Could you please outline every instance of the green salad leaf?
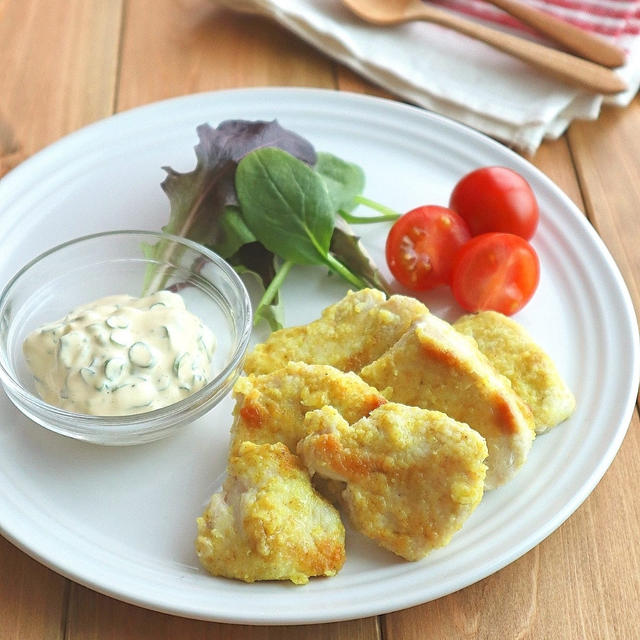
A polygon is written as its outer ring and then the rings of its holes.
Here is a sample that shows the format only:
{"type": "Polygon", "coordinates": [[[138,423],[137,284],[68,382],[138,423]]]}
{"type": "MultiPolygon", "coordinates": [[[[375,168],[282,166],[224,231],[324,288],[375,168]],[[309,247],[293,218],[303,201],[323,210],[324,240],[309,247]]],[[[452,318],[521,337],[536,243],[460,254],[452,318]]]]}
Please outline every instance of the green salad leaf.
{"type": "Polygon", "coordinates": [[[300,264],[322,264],[329,249],[336,212],[333,208],[328,191],[322,178],[310,167],[282,150],[270,147],[250,152],[238,165],[235,185],[242,212],[248,227],[265,247],[285,260],[300,264]]]}
{"type": "Polygon", "coordinates": [[[389,294],[391,293],[390,286],[378,269],[375,263],[361,242],[359,238],[343,218],[337,216],[331,243],[330,251],[351,271],[358,274],[365,283],[367,287],[381,290],[389,294]]]}
{"type": "Polygon", "coordinates": [[[219,219],[219,224],[221,228],[221,239],[215,244],[216,251],[220,256],[226,259],[230,258],[239,252],[241,248],[256,242],[256,238],[248,228],[239,208],[235,206],[227,206],[223,211],[219,219]]]}
{"type": "MultiPolygon", "coordinates": [[[[314,168],[323,178],[331,199],[333,209],[338,212],[340,217],[336,217],[330,248],[331,253],[350,270],[357,274],[366,282],[368,287],[379,289],[389,293],[389,286],[361,242],[346,220],[347,214],[362,203],[362,194],[365,184],[365,175],[360,167],[326,152],[318,152],[314,168]]],[[[360,222],[360,218],[353,216],[354,222],[360,222]]]]}
{"type": "Polygon", "coordinates": [[[264,292],[259,303],[254,310],[254,325],[261,320],[266,321],[272,331],[281,328],[284,323],[284,310],[281,298],[278,294],[280,280],[285,277],[288,270],[281,269],[281,260],[257,241],[243,245],[229,260],[239,274],[258,281],[264,292]]]}
{"type": "MultiPolygon", "coordinates": [[[[228,120],[214,128],[207,124],[197,127],[199,142],[195,148],[197,162],[194,170],[182,173],[166,167],[167,176],[161,185],[170,201],[170,218],[162,230],[167,233],[188,238],[206,246],[226,259],[240,273],[258,279],[264,293],[254,312],[256,321],[265,320],[273,330],[283,325],[283,313],[280,288],[293,264],[311,264],[324,265],[357,288],[374,287],[389,290],[380,273],[342,216],[356,207],[364,187],[364,175],[361,168],[328,153],[317,153],[311,143],[299,135],[280,126],[278,122],[228,120]]],[[[154,268],[147,273],[145,292],[156,290],[165,284],[163,269],[154,268]]],[[[165,260],[171,258],[169,245],[161,242],[145,249],[145,255],[165,260]]]]}
{"type": "MultiPolygon", "coordinates": [[[[161,185],[169,200],[171,208],[169,220],[162,230],[167,233],[188,238],[200,243],[228,258],[230,250],[245,243],[248,238],[243,230],[229,218],[229,208],[238,205],[235,189],[235,173],[238,162],[250,151],[264,147],[283,148],[306,163],[313,164],[317,161],[314,147],[306,140],[297,134],[281,127],[277,121],[226,120],[214,128],[205,123],[197,127],[199,142],[195,148],[197,163],[195,169],[189,172],[179,172],[164,166],[167,176],[161,185]]],[[[157,289],[163,285],[163,270],[156,270],[146,275],[145,292],[157,289]]],[[[168,258],[166,244],[161,242],[151,249],[151,255],[163,259],[168,258]]]]}
{"type": "Polygon", "coordinates": [[[314,169],[324,180],[334,211],[342,210],[350,211],[358,205],[356,198],[364,191],[365,179],[364,173],[358,165],[344,161],[336,156],[325,152],[318,152],[314,169]]]}

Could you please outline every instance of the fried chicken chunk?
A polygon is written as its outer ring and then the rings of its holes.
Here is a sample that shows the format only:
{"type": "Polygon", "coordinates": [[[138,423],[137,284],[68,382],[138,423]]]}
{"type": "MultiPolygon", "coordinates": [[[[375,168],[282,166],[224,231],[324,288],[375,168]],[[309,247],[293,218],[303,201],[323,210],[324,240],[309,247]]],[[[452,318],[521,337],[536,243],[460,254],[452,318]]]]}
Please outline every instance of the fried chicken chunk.
{"type": "Polygon", "coordinates": [[[355,528],[385,548],[408,560],[418,560],[434,549],[446,545],[479,503],[482,497],[486,467],[483,462],[488,454],[484,439],[475,431],[441,413],[389,402],[351,425],[333,408],[327,407],[308,413],[306,419],[310,434],[298,444],[298,451],[310,471],[325,477],[346,482],[343,503],[355,528]]]}
{"type": "Polygon", "coordinates": [[[409,327],[413,321],[427,311],[426,307],[416,299],[397,295],[387,299],[384,293],[370,288],[354,292],[350,292],[341,300],[325,309],[320,318],[306,325],[281,329],[271,334],[265,342],[259,345],[246,357],[245,366],[246,373],[262,374],[271,372],[284,366],[291,361],[301,361],[311,364],[331,365],[343,371],[357,371],[377,358],[396,342],[409,327]]]}
{"type": "Polygon", "coordinates": [[[553,360],[534,340],[527,330],[511,318],[493,311],[485,311],[475,314],[465,315],[453,324],[454,328],[462,333],[475,339],[481,352],[485,354],[492,365],[496,370],[510,380],[514,390],[530,408],[533,414],[536,433],[541,433],[566,420],[575,410],[575,398],[560,374],[553,360]]]}
{"type": "Polygon", "coordinates": [[[297,584],[306,584],[311,576],[333,576],[340,570],[345,560],[344,529],[338,511],[312,489],[309,475],[296,456],[282,443],[258,445],[248,441],[238,446],[229,461],[227,478],[222,491],[213,495],[203,515],[197,520],[198,530],[196,552],[202,564],[211,574],[252,582],[260,580],[289,580],[297,584]]]}
{"type": "Polygon", "coordinates": [[[232,451],[236,444],[245,441],[260,443],[282,442],[295,452],[297,443],[306,433],[304,425],[304,415],[308,411],[328,405],[336,408],[348,421],[354,422],[387,401],[382,394],[364,382],[354,373],[345,373],[330,366],[306,364],[302,362],[293,362],[271,373],[263,375],[250,375],[239,379],[234,387],[236,402],[234,423],[232,427],[232,451]]]}
{"type": "Polygon", "coordinates": [[[369,384],[382,391],[387,398],[394,402],[441,411],[458,421],[466,423],[485,437],[488,449],[486,489],[495,488],[510,479],[526,459],[534,438],[533,419],[529,409],[513,390],[508,380],[496,372],[472,339],[459,333],[447,322],[427,313],[392,347],[377,360],[361,370],[360,375],[369,384]]]}

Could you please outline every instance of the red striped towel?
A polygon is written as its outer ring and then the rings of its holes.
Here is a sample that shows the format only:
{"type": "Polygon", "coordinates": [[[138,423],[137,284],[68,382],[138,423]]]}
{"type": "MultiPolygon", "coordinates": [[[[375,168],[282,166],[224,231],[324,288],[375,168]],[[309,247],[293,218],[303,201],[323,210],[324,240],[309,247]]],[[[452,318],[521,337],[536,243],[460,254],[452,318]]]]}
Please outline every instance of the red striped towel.
{"type": "MultiPolygon", "coordinates": [[[[583,29],[602,35],[624,47],[627,39],[640,35],[640,1],[636,0],[521,0],[521,2],[551,14],[583,29]]],[[[534,31],[503,11],[482,0],[426,0],[444,8],[498,25],[505,26],[512,30],[535,35],[534,31]]]]}

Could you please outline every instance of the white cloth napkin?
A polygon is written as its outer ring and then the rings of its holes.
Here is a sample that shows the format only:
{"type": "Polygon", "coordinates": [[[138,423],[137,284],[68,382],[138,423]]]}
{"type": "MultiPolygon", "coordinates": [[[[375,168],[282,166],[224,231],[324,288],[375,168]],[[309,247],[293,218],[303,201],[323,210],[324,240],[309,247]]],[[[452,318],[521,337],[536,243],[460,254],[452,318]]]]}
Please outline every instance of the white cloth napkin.
{"type": "MultiPolygon", "coordinates": [[[[298,36],[368,79],[408,101],[466,124],[498,139],[524,153],[533,154],[544,138],[556,138],[562,134],[573,119],[596,119],[604,102],[624,106],[631,101],[640,84],[640,0],[524,0],[610,38],[628,51],[627,62],[617,73],[628,83],[628,90],[612,97],[605,97],[568,85],[546,73],[482,43],[440,26],[423,22],[383,28],[367,25],[347,11],[338,0],[213,0],[216,4],[236,10],[260,14],[272,18],[298,36]]],[[[531,32],[499,10],[479,0],[434,0],[448,9],[460,11],[499,28],[531,37],[531,32]]]]}

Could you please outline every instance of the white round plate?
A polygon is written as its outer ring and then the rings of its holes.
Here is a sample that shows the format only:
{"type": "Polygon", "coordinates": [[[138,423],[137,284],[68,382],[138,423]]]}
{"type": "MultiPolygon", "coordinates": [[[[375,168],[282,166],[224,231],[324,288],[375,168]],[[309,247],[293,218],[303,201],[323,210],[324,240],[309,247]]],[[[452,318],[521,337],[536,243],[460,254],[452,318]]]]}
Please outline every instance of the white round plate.
{"type": "MultiPolygon", "coordinates": [[[[541,284],[531,303],[516,317],[552,355],[577,397],[577,410],[570,420],[538,439],[525,466],[511,483],[489,493],[450,545],[417,562],[404,562],[352,532],[347,533],[347,563],[336,578],[314,579],[304,587],[274,582],[250,584],[212,577],[200,569],[194,552],[195,520],[223,477],[232,406],[230,399],[173,438],[137,447],[109,448],[86,444],[51,433],[24,418],[3,395],[0,402],[0,530],[9,539],[43,563],[74,580],[119,599],[157,610],[200,619],[253,624],[297,624],[334,621],[380,614],[432,600],[478,581],[518,558],[555,530],[593,490],[618,450],[630,421],[638,384],[638,333],[630,298],[616,266],[597,235],[569,199],[542,174],[517,155],[481,135],[425,111],[381,99],[322,90],[290,89],[248,89],[195,95],[146,106],[112,117],[72,134],[29,159],[0,181],[0,281],[4,283],[33,256],[71,237],[111,229],[134,228],[157,230],[166,223],[169,207],[160,185],[166,164],[184,172],[195,167],[196,125],[206,121],[215,126],[224,119],[273,119],[308,138],[316,147],[363,166],[367,177],[366,195],[401,211],[426,203],[446,204],[453,185],[465,172],[482,165],[506,165],[527,177],[539,199],[542,221],[534,240],[542,265],[541,284]]],[[[284,292],[288,325],[310,321],[348,288],[321,268],[296,268],[291,273],[284,292]]],[[[387,226],[362,226],[364,241],[381,263],[387,226]]],[[[459,312],[445,291],[424,298],[432,311],[452,320],[459,312]]]]}

